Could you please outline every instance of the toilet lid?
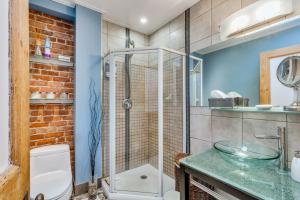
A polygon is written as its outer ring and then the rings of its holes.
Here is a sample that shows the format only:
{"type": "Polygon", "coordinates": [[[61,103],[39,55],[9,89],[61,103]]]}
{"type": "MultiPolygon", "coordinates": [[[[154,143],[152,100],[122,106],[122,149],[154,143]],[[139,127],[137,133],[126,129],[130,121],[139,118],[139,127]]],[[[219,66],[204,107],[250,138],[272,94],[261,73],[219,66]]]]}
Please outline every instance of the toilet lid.
{"type": "Polygon", "coordinates": [[[65,193],[71,185],[72,183],[72,177],[70,171],[69,173],[65,171],[59,170],[47,173],[41,174],[32,178],[30,182],[30,189],[31,189],[30,193],[30,197],[33,199],[40,193],[44,194],[45,199],[49,200],[53,199],[57,199],[65,193]]]}
{"type": "Polygon", "coordinates": [[[169,191],[164,194],[164,200],[180,200],[180,193],[176,191],[171,190],[169,191]]]}

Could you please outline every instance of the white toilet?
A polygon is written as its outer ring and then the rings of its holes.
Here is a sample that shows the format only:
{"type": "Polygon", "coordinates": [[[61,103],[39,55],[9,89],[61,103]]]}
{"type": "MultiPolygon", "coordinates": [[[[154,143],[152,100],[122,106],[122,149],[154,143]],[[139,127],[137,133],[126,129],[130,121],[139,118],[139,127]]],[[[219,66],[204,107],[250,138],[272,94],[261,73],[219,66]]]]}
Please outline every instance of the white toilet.
{"type": "Polygon", "coordinates": [[[174,190],[171,190],[167,192],[164,194],[164,200],[180,200],[180,193],[174,190]]]}
{"type": "Polygon", "coordinates": [[[72,194],[72,177],[70,161],[70,150],[68,145],[62,144],[64,145],[54,145],[36,148],[30,151],[30,199],[34,199],[40,193],[44,194],[45,200],[69,200],[72,194]]]}

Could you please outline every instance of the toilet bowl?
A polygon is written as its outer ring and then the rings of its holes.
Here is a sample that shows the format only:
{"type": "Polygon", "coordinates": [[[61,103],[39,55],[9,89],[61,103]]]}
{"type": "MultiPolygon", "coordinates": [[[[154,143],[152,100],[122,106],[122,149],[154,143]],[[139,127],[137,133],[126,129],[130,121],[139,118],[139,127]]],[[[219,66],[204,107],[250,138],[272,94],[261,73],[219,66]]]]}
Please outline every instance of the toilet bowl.
{"type": "Polygon", "coordinates": [[[72,177],[70,161],[70,151],[69,146],[64,144],[65,145],[54,145],[36,148],[30,151],[30,199],[34,199],[40,193],[44,194],[45,200],[69,200],[72,194],[72,177]]]}

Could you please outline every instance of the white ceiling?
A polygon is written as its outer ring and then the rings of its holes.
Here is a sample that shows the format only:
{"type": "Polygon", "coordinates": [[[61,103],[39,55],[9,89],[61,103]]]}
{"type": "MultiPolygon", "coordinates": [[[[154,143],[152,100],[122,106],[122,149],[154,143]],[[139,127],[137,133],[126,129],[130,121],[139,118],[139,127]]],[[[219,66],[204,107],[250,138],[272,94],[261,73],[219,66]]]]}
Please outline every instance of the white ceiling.
{"type": "Polygon", "coordinates": [[[104,17],[104,19],[146,34],[151,34],[163,25],[170,21],[200,0],[55,0],[61,2],[65,1],[66,2],[76,3],[98,11],[102,13],[104,17]],[[145,16],[149,21],[145,24],[140,23],[140,19],[145,16]]]}

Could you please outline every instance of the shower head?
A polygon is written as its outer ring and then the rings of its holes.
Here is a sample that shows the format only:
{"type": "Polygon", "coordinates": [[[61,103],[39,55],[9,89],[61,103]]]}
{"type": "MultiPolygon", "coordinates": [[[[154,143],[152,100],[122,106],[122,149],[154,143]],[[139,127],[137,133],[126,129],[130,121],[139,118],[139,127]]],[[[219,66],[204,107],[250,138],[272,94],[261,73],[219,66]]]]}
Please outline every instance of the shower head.
{"type": "Polygon", "coordinates": [[[133,40],[129,40],[129,49],[131,45],[133,49],[134,47],[135,49],[135,42],[133,40]]]}

